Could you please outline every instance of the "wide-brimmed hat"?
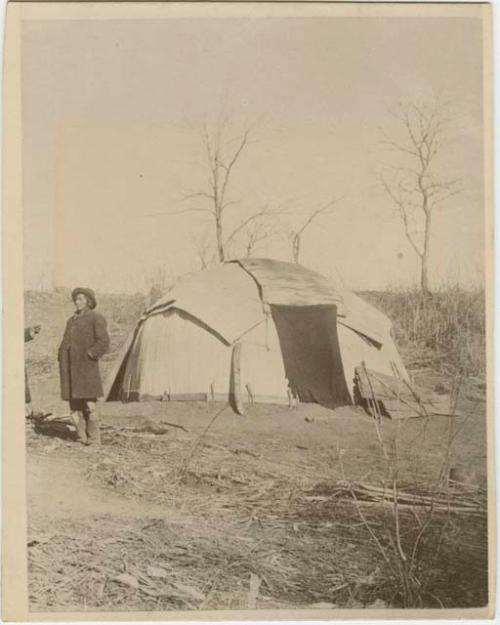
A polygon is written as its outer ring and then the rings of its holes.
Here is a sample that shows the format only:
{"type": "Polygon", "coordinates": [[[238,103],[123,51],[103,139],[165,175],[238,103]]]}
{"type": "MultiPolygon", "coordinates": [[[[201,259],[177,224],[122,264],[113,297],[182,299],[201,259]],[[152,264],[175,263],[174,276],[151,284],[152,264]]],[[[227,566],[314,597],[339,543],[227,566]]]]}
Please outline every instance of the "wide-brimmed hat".
{"type": "Polygon", "coordinates": [[[72,296],[73,302],[78,294],[82,294],[87,297],[88,303],[90,308],[94,309],[97,304],[95,293],[92,289],[83,287],[78,287],[72,290],[72,296]]]}

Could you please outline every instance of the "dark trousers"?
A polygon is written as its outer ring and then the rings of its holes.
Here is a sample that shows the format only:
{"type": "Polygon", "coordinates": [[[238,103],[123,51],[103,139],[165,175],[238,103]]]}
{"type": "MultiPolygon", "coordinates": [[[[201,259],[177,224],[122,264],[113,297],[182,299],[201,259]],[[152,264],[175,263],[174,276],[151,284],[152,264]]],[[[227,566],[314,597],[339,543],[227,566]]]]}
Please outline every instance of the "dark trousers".
{"type": "Polygon", "coordinates": [[[75,424],[79,440],[85,444],[100,444],[101,440],[98,416],[95,410],[96,398],[82,399],[74,399],[73,397],[70,401],[70,408],[73,413],[78,413],[75,416],[75,424]],[[91,404],[93,409],[91,411],[89,404],[91,404]]]}
{"type": "Polygon", "coordinates": [[[91,402],[95,404],[98,400],[95,398],[71,398],[69,401],[71,411],[87,411],[87,402],[91,402]]]}

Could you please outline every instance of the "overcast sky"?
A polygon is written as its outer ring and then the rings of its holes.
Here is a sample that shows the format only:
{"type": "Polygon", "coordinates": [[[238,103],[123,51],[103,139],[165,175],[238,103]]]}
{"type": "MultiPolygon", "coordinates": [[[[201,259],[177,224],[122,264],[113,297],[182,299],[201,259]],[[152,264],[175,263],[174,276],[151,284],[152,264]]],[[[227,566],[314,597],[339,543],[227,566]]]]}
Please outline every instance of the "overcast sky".
{"type": "MultiPolygon", "coordinates": [[[[437,213],[431,245],[431,279],[435,284],[449,280],[470,284],[482,279],[484,254],[482,128],[482,23],[476,18],[331,18],[28,21],[23,28],[23,81],[24,252],[26,287],[87,285],[101,291],[135,291],[147,289],[149,277],[162,265],[175,275],[198,268],[196,241],[213,233],[203,214],[155,215],[162,212],[177,212],[186,206],[184,195],[203,188],[207,175],[200,128],[229,114],[227,139],[233,139],[249,124],[253,129],[252,140],[234,172],[229,198],[241,201],[228,217],[227,229],[264,204],[286,204],[294,211],[290,219],[297,223],[310,210],[333,197],[339,198],[333,212],[304,235],[302,263],[339,279],[356,290],[413,284],[418,277],[416,260],[388,199],[378,187],[377,172],[385,155],[380,144],[380,126],[393,130],[386,109],[399,101],[444,93],[455,98],[460,114],[453,148],[442,162],[443,170],[462,179],[463,192],[437,213]]],[[[291,260],[285,235],[271,239],[259,249],[259,255],[291,260]]]]}

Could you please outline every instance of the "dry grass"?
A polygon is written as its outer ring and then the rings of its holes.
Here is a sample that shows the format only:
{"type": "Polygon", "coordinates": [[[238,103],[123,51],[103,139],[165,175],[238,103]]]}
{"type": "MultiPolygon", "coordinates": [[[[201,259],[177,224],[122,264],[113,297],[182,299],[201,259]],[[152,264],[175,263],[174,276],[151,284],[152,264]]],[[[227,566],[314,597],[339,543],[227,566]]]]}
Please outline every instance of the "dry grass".
{"type": "MultiPolygon", "coordinates": [[[[325,601],[339,607],[402,606],[397,575],[380,559],[352,504],[328,506],[322,504],[294,507],[278,522],[264,516],[250,524],[235,523],[221,527],[214,524],[183,525],[161,518],[144,520],[122,519],[118,529],[115,517],[95,516],[88,522],[60,521],[49,530],[30,532],[30,599],[33,609],[63,608],[156,610],[165,609],[245,609],[247,605],[250,576],[255,575],[262,581],[257,607],[303,607],[325,601]],[[137,588],[132,588],[115,578],[125,572],[137,580],[137,588]],[[149,567],[162,568],[166,575],[159,579],[149,573],[149,567]]],[[[432,540],[423,544],[420,563],[428,575],[424,607],[484,605],[486,601],[485,544],[477,541],[477,522],[453,523],[447,532],[439,560],[435,562],[432,540]]],[[[387,521],[378,510],[368,511],[371,526],[383,529],[387,521]]],[[[409,544],[413,537],[407,527],[408,517],[402,516],[403,544],[409,544]]],[[[443,520],[437,519],[431,531],[440,536],[443,520]]],[[[381,538],[386,547],[390,548],[389,535],[381,538]]]]}
{"type": "Polygon", "coordinates": [[[93,529],[85,524],[59,522],[56,533],[36,535],[39,542],[30,547],[31,597],[34,607],[44,608],[54,604],[62,608],[85,604],[90,608],[132,606],[137,609],[213,608],[217,609],[246,608],[250,576],[255,574],[261,581],[258,607],[273,605],[304,606],[321,600],[349,605],[352,601],[348,590],[365,586],[366,593],[355,592],[369,601],[371,587],[377,582],[377,565],[369,545],[365,545],[364,553],[353,561],[352,553],[365,542],[354,534],[349,537],[350,557],[337,558],[339,543],[346,540],[347,529],[339,530],[339,522],[310,525],[302,522],[296,532],[283,523],[270,524],[264,534],[258,522],[250,526],[235,523],[220,530],[214,525],[183,526],[158,518],[143,522],[127,519],[121,523],[118,536],[115,520],[94,516],[93,529]],[[130,588],[115,578],[125,571],[138,581],[138,589],[130,588]],[[157,579],[147,573],[150,566],[166,570],[165,578],[157,579]],[[371,570],[371,575],[363,575],[360,570],[371,570]]]}
{"type": "MultiPolygon", "coordinates": [[[[48,453],[80,466],[86,482],[130,502],[143,502],[143,518],[96,514],[79,521],[62,519],[30,528],[30,540],[39,541],[30,547],[30,589],[32,605],[40,609],[82,606],[93,609],[246,609],[251,575],[261,581],[257,607],[304,607],[324,602],[340,607],[405,606],[396,571],[381,556],[366,525],[360,521],[358,508],[350,499],[310,496],[330,493],[338,487],[339,473],[334,471],[334,455],[283,452],[283,441],[249,441],[225,436],[223,426],[200,441],[195,433],[174,430],[158,435],[136,432],[137,427],[105,426],[102,449],[84,449],[67,442],[29,434],[30,455],[48,453]],[[138,581],[135,589],[115,579],[125,572],[138,581]],[[167,576],[158,580],[147,573],[150,566],[163,568],[167,576]],[[196,456],[190,453],[196,443],[196,456]]],[[[486,536],[483,517],[471,519],[460,515],[435,515],[419,547],[418,573],[428,586],[415,604],[426,607],[479,605],[486,603],[486,536]],[[441,541],[439,560],[435,561],[437,541],[441,541]]],[[[383,506],[370,506],[364,511],[371,530],[376,532],[384,550],[391,551],[392,517],[383,506]]],[[[417,514],[405,511],[400,514],[403,549],[411,549],[419,529],[417,514]]],[[[406,488],[415,490],[415,484],[409,481],[406,488]]]]}
{"type": "Polygon", "coordinates": [[[360,293],[366,299],[389,316],[392,320],[396,340],[407,356],[407,366],[427,366],[452,375],[458,373],[462,375],[484,377],[486,365],[485,294],[483,289],[468,291],[457,286],[425,294],[418,290],[407,290],[360,293]]]}
{"type": "MultiPolygon", "coordinates": [[[[104,435],[105,457],[98,451],[86,450],[87,478],[107,490],[144,502],[144,519],[120,519],[96,516],[82,523],[59,521],[48,528],[31,528],[30,569],[30,590],[33,606],[42,609],[52,606],[126,607],[138,609],[247,608],[250,575],[257,576],[260,581],[258,607],[306,606],[319,601],[361,606],[370,601],[370,590],[377,576],[377,558],[369,542],[361,535],[351,532],[352,511],[339,508],[334,520],[308,518],[309,503],[304,499],[305,488],[314,484],[314,479],[303,480],[300,473],[279,462],[260,460],[244,449],[222,450],[213,440],[201,446],[199,454],[186,470],[180,471],[193,443],[183,432],[173,441],[162,435],[152,438],[114,427],[106,429],[104,435]],[[125,571],[138,581],[138,589],[131,588],[114,579],[125,571]],[[162,567],[167,573],[164,579],[151,579],[147,571],[149,566],[162,567]],[[171,512],[157,517],[147,507],[152,503],[171,512]],[[352,559],[353,548],[364,544],[363,553],[352,559]]],[[[74,445],[61,441],[50,452],[60,457],[75,455],[74,445]]],[[[46,441],[33,438],[31,444],[40,451],[46,441]]]]}
{"type": "MultiPolygon", "coordinates": [[[[394,516],[388,506],[365,505],[363,523],[357,504],[348,498],[310,500],[311,495],[331,492],[344,477],[339,469],[339,453],[348,480],[382,484],[387,466],[370,419],[358,413],[334,416],[317,406],[301,406],[295,413],[273,406],[252,406],[244,419],[226,413],[199,439],[217,406],[155,405],[104,405],[103,448],[85,449],[70,442],[39,435],[27,429],[28,457],[37,472],[40,457],[76,467],[82,484],[99,494],[140,510],[130,515],[89,508],[86,514],[45,516],[35,509],[29,520],[29,588],[31,609],[146,610],[247,608],[251,600],[250,581],[253,575],[261,582],[256,603],[258,608],[303,607],[324,603],[339,607],[400,607],[409,603],[425,607],[477,607],[487,603],[487,530],[484,516],[434,514],[420,537],[423,518],[419,511],[401,510],[398,516],[401,549],[408,554],[418,542],[415,576],[424,586],[410,598],[401,591],[401,578],[393,563],[389,565],[371,536],[374,531],[385,553],[394,552],[394,516]],[[184,424],[186,431],[161,425],[163,419],[184,424]],[[165,571],[165,576],[153,576],[151,567],[165,571]]],[[[480,376],[484,373],[484,303],[480,296],[453,290],[420,299],[418,293],[369,293],[369,299],[394,319],[398,340],[413,369],[420,369],[420,385],[450,389],[457,370],[480,376]]],[[[446,453],[455,466],[478,469],[484,486],[484,387],[465,378],[460,399],[466,419],[453,418],[458,431],[451,452],[445,440],[449,428],[444,419],[409,421],[401,431],[390,421],[380,425],[389,449],[398,438],[398,481],[409,492],[429,493],[436,481],[446,453]]],[[[71,306],[67,293],[26,294],[27,323],[42,322],[43,332],[29,347],[29,367],[35,397],[43,398],[43,406],[57,412],[58,395],[55,350],[71,306]]],[[[113,349],[103,366],[109,366],[144,306],[142,297],[101,296],[100,308],[109,320],[113,349]]],[[[54,486],[48,477],[45,486],[49,490],[54,486]]]]}

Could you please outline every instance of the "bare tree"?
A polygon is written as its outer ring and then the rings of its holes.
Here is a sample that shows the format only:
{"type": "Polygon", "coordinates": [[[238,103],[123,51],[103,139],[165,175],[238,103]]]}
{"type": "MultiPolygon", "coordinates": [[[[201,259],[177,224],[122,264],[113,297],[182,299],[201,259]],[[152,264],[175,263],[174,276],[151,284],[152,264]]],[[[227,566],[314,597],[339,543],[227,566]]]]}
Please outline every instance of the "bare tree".
{"type": "MultiPolygon", "coordinates": [[[[236,167],[244,151],[249,144],[250,130],[246,130],[234,141],[225,140],[225,123],[219,127],[215,133],[211,134],[204,128],[204,144],[209,172],[209,176],[206,188],[189,194],[184,198],[188,200],[199,199],[205,202],[206,206],[188,208],[180,212],[195,211],[207,213],[213,221],[218,259],[221,263],[228,258],[228,251],[235,242],[244,235],[248,238],[253,227],[260,220],[269,224],[269,219],[279,214],[283,209],[267,204],[246,216],[227,233],[227,216],[230,209],[240,204],[240,200],[229,199],[228,194],[231,180],[236,167]]],[[[256,239],[263,240],[263,226],[259,226],[251,237],[251,249],[256,245],[256,239]]]]}
{"type": "Polygon", "coordinates": [[[227,249],[238,241],[238,239],[244,238],[248,239],[254,225],[260,233],[259,235],[253,234],[254,245],[258,242],[271,237],[265,236],[265,229],[268,228],[271,233],[271,220],[275,219],[280,215],[286,213],[286,209],[268,204],[265,204],[262,208],[248,216],[235,226],[225,238],[224,243],[225,248],[227,249]]]}
{"type": "Polygon", "coordinates": [[[292,258],[294,263],[299,263],[303,237],[306,231],[320,216],[333,213],[332,208],[336,201],[335,199],[326,204],[309,212],[305,220],[304,220],[295,228],[290,231],[290,238],[292,258]]]}
{"type": "Polygon", "coordinates": [[[279,234],[279,228],[277,223],[269,223],[268,220],[262,219],[251,222],[242,235],[242,244],[245,256],[248,258],[255,254],[261,244],[279,234]]]}
{"type": "Polygon", "coordinates": [[[449,178],[442,173],[442,158],[450,145],[452,118],[450,105],[439,101],[434,101],[421,104],[413,102],[400,105],[392,114],[397,123],[391,136],[384,134],[384,145],[395,154],[399,162],[399,166],[390,166],[380,177],[382,186],[393,203],[402,222],[407,240],[418,257],[420,266],[420,284],[423,292],[429,292],[429,252],[434,211],[437,206],[459,192],[459,179],[449,178]]]}
{"type": "Polygon", "coordinates": [[[222,123],[215,132],[210,133],[205,125],[203,129],[203,141],[209,175],[205,187],[184,196],[183,201],[201,200],[197,205],[185,206],[176,210],[150,213],[150,217],[179,215],[194,212],[207,215],[213,229],[215,242],[211,244],[207,239],[205,234],[195,242],[196,253],[202,269],[216,262],[223,262],[231,257],[231,253],[242,248],[247,256],[252,255],[259,244],[281,233],[284,224],[279,225],[279,216],[288,214],[287,201],[280,205],[268,202],[248,211],[239,211],[231,210],[242,203],[240,199],[229,198],[230,185],[235,169],[250,141],[250,128],[234,139],[226,139],[227,123],[222,123]]]}
{"type": "Polygon", "coordinates": [[[247,258],[254,255],[263,243],[284,234],[285,226],[279,217],[289,214],[286,201],[285,203],[278,205],[265,204],[262,208],[239,223],[231,232],[226,239],[226,249],[229,254],[233,254],[237,251],[237,256],[245,255],[247,258]]]}

